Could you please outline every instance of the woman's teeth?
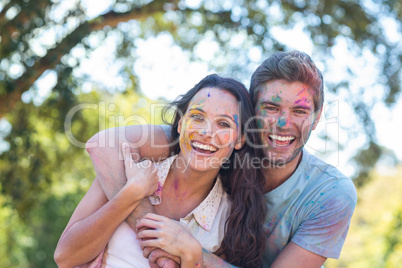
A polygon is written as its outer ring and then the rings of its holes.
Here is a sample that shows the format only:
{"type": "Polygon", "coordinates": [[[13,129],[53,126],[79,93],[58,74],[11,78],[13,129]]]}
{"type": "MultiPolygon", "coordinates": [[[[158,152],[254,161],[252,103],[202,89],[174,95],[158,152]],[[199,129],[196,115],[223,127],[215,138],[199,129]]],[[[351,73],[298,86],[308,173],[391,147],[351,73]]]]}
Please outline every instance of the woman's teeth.
{"type": "Polygon", "coordinates": [[[197,142],[193,142],[192,145],[196,148],[203,149],[201,150],[206,150],[214,152],[217,150],[215,147],[209,145],[205,145],[197,142]]]}

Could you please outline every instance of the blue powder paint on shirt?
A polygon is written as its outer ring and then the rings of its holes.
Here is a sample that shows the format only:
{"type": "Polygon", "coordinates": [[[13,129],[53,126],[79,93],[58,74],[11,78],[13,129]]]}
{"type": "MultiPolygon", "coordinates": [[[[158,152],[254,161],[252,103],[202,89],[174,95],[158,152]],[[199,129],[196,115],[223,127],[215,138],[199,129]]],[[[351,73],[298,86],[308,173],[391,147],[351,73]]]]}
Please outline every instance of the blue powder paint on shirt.
{"type": "Polygon", "coordinates": [[[207,96],[210,97],[210,93],[209,91],[207,96]]]}

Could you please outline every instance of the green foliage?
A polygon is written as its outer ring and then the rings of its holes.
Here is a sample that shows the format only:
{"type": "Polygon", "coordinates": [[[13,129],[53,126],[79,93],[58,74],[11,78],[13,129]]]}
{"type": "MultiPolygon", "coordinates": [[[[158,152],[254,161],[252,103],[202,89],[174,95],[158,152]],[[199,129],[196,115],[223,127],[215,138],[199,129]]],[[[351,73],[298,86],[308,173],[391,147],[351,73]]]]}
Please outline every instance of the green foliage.
{"type": "Polygon", "coordinates": [[[10,144],[10,149],[0,155],[0,183],[1,187],[0,198],[0,218],[3,227],[0,231],[0,243],[7,246],[0,247],[0,267],[54,267],[53,254],[58,240],[69,219],[78,203],[89,187],[95,175],[90,159],[84,148],[85,142],[95,133],[105,128],[115,127],[139,122],[130,119],[141,119],[145,123],[161,124],[160,108],[152,112],[151,108],[154,103],[131,90],[123,94],[115,94],[113,97],[105,94],[101,95],[95,91],[87,94],[78,94],[76,104],[85,107],[96,107],[78,110],[72,118],[71,133],[64,129],[65,117],[76,105],[68,107],[71,109],[61,111],[56,108],[60,107],[59,94],[55,93],[45,103],[38,107],[32,104],[21,105],[10,114],[8,118],[13,127],[10,134],[4,140],[10,144]],[[70,142],[73,138],[78,142],[76,146],[70,142]]]}
{"type": "MultiPolygon", "coordinates": [[[[92,180],[95,173],[82,145],[96,132],[107,127],[144,122],[159,124],[160,118],[150,108],[151,101],[141,97],[138,79],[132,68],[136,58],[136,42],[162,33],[171,35],[178,46],[190,52],[203,40],[217,42],[220,51],[209,64],[212,69],[233,75],[246,82],[257,63],[249,57],[250,50],[257,48],[264,55],[289,48],[274,37],[273,28],[292,29],[299,24],[314,43],[314,59],[327,66],[332,58],[332,47],[340,40],[346,40],[349,50],[356,56],[368,50],[379,61],[378,87],[359,89],[351,88],[355,74],[350,70],[350,77],[341,78],[334,84],[327,84],[329,91],[336,93],[342,91],[344,98],[350,101],[360,122],[355,122],[367,144],[356,152],[357,183],[364,186],[371,171],[386,150],[377,144],[376,131],[371,115],[373,104],[380,101],[389,107],[395,103],[401,90],[402,51],[401,42],[389,40],[383,22],[385,18],[394,22],[399,35],[401,34],[402,6],[399,0],[378,1],[340,0],[316,0],[312,1],[288,0],[243,0],[239,1],[213,0],[200,1],[197,6],[187,6],[185,1],[111,1],[110,8],[95,18],[89,18],[85,9],[79,0],[67,1],[74,4],[67,10],[64,1],[36,0],[0,0],[0,115],[13,125],[10,133],[0,133],[10,148],[0,155],[0,220],[4,226],[0,231],[0,254],[0,267],[54,267],[52,253],[59,237],[73,210],[92,180]],[[73,71],[100,46],[111,38],[115,40],[116,49],[110,52],[121,64],[119,73],[126,83],[125,88],[109,88],[73,71]],[[50,95],[39,102],[33,100],[39,96],[36,82],[46,71],[55,74],[57,81],[50,95]],[[381,88],[381,92],[376,92],[371,104],[361,98],[364,92],[381,88]],[[71,112],[78,104],[87,108],[76,111],[66,131],[65,123],[71,112]],[[81,93],[84,83],[91,83],[99,92],[81,93]],[[118,91],[125,92],[112,97],[101,92],[113,93],[118,91]],[[234,42],[239,36],[243,39],[243,43],[234,42]],[[43,38],[52,34],[54,38],[43,38]],[[74,53],[74,49],[79,49],[80,53],[74,53]]],[[[381,249],[384,263],[397,263],[395,252],[400,252],[399,232],[401,213],[395,211],[393,224],[389,223],[389,233],[381,233],[384,242],[381,249]]],[[[195,53],[188,53],[195,59],[195,53]]],[[[371,251],[373,256],[380,253],[371,251]]]]}
{"type": "MultiPolygon", "coordinates": [[[[110,8],[95,18],[86,17],[88,12],[79,0],[67,9],[61,1],[42,0],[38,1],[16,1],[0,0],[0,116],[5,116],[17,106],[22,104],[20,100],[25,91],[36,92],[35,82],[48,69],[56,72],[58,81],[53,90],[63,96],[67,102],[74,102],[76,97],[72,92],[89,80],[85,77],[73,74],[73,70],[98,47],[109,38],[115,37],[116,49],[111,52],[121,64],[120,74],[138,91],[138,79],[132,72],[132,64],[136,59],[135,51],[137,40],[156,36],[161,33],[170,34],[180,47],[191,52],[200,41],[207,40],[215,42],[219,47],[219,52],[209,64],[215,71],[228,73],[248,82],[251,73],[257,64],[249,56],[250,49],[258,48],[265,56],[275,51],[289,49],[273,35],[273,28],[292,29],[301,26],[314,43],[314,59],[329,66],[332,59],[332,49],[339,40],[344,40],[352,54],[358,56],[368,51],[377,59],[379,72],[377,80],[382,92],[374,92],[384,104],[390,106],[395,103],[401,90],[402,48],[397,45],[401,40],[391,40],[386,34],[388,26],[383,21],[392,21],[400,39],[402,6],[398,0],[380,1],[335,0],[331,1],[268,0],[264,1],[246,0],[237,1],[207,0],[188,6],[185,1],[110,1],[110,8]],[[53,41],[42,37],[52,31],[57,31],[53,41]],[[75,48],[82,48],[84,53],[69,53],[75,48]],[[244,40],[241,44],[232,41],[240,37],[244,40]]],[[[330,91],[344,93],[344,98],[350,101],[357,115],[358,127],[364,129],[365,147],[369,150],[363,148],[356,153],[359,159],[374,159],[375,161],[360,163],[369,168],[358,170],[356,176],[364,183],[368,173],[385,151],[371,149],[379,146],[371,113],[373,105],[361,99],[361,94],[368,90],[349,87],[355,76],[351,69],[350,77],[342,77],[335,83],[326,85],[330,91]],[[373,154],[367,157],[359,155],[373,154]]],[[[96,87],[106,89],[101,84],[91,81],[96,87]]],[[[59,112],[68,111],[60,106],[59,112]]],[[[374,85],[369,90],[379,90],[374,85]]],[[[372,102],[378,102],[377,96],[372,102]]],[[[191,57],[196,58],[193,52],[191,57]]]]}
{"type": "Polygon", "coordinates": [[[371,267],[388,267],[390,268],[399,267],[402,262],[402,230],[401,226],[402,222],[402,166],[397,169],[387,171],[393,175],[383,175],[376,173],[371,174],[372,180],[358,189],[358,202],[344,247],[339,260],[328,260],[324,266],[328,268],[339,267],[352,267],[357,268],[362,267],[366,268],[371,267]]]}

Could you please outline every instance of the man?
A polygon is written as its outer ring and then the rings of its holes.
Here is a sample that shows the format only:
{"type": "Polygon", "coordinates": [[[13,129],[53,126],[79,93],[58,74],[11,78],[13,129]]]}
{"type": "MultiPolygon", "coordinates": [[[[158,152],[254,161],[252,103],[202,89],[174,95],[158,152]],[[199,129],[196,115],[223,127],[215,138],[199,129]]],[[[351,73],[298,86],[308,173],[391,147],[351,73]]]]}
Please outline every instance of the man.
{"type": "MultiPolygon", "coordinates": [[[[266,249],[263,257],[264,267],[320,267],[327,258],[338,258],[346,236],[357,199],[355,187],[350,179],[346,177],[335,168],[321,161],[303,150],[312,130],[316,128],[321,115],[323,103],[323,79],[321,73],[307,54],[297,51],[276,53],[263,62],[252,75],[250,93],[259,123],[259,129],[250,131],[259,131],[264,155],[261,160],[261,169],[266,181],[265,188],[268,212],[265,224],[267,239],[266,249]]],[[[93,161],[97,175],[109,199],[125,184],[123,165],[117,148],[99,148],[98,142],[108,137],[116,129],[100,132],[88,141],[87,149],[93,161]]],[[[151,158],[156,159],[168,156],[169,150],[165,145],[171,142],[165,126],[131,126],[119,129],[118,144],[127,141],[133,145],[132,152],[143,158],[151,158]],[[152,136],[153,140],[145,139],[152,136]]],[[[223,267],[231,266],[212,254],[205,251],[204,262],[206,266],[214,267],[218,264],[223,267]]],[[[159,250],[149,256],[153,260],[164,255],[159,250]]]]}

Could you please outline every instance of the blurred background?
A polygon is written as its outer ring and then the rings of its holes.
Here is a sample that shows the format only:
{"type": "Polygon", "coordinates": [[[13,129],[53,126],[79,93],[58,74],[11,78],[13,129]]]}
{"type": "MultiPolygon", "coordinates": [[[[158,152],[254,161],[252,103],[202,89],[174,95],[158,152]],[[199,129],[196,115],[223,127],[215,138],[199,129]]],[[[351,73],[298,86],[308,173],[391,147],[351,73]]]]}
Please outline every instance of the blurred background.
{"type": "Polygon", "coordinates": [[[57,242],[74,209],[92,182],[95,175],[90,159],[85,150],[85,143],[92,135],[105,128],[145,123],[160,124],[160,107],[188,90],[207,74],[216,73],[237,78],[248,86],[252,72],[263,60],[276,51],[302,50],[310,55],[325,75],[325,110],[320,123],[306,147],[309,151],[333,165],[352,178],[358,189],[359,200],[340,260],[327,260],[325,267],[399,267],[402,262],[402,145],[401,137],[402,111],[401,85],[402,39],[402,3],[398,0],[315,0],[311,1],[243,0],[148,1],[92,0],[0,0],[0,257],[0,267],[54,267],[53,254],[57,242]]]}

